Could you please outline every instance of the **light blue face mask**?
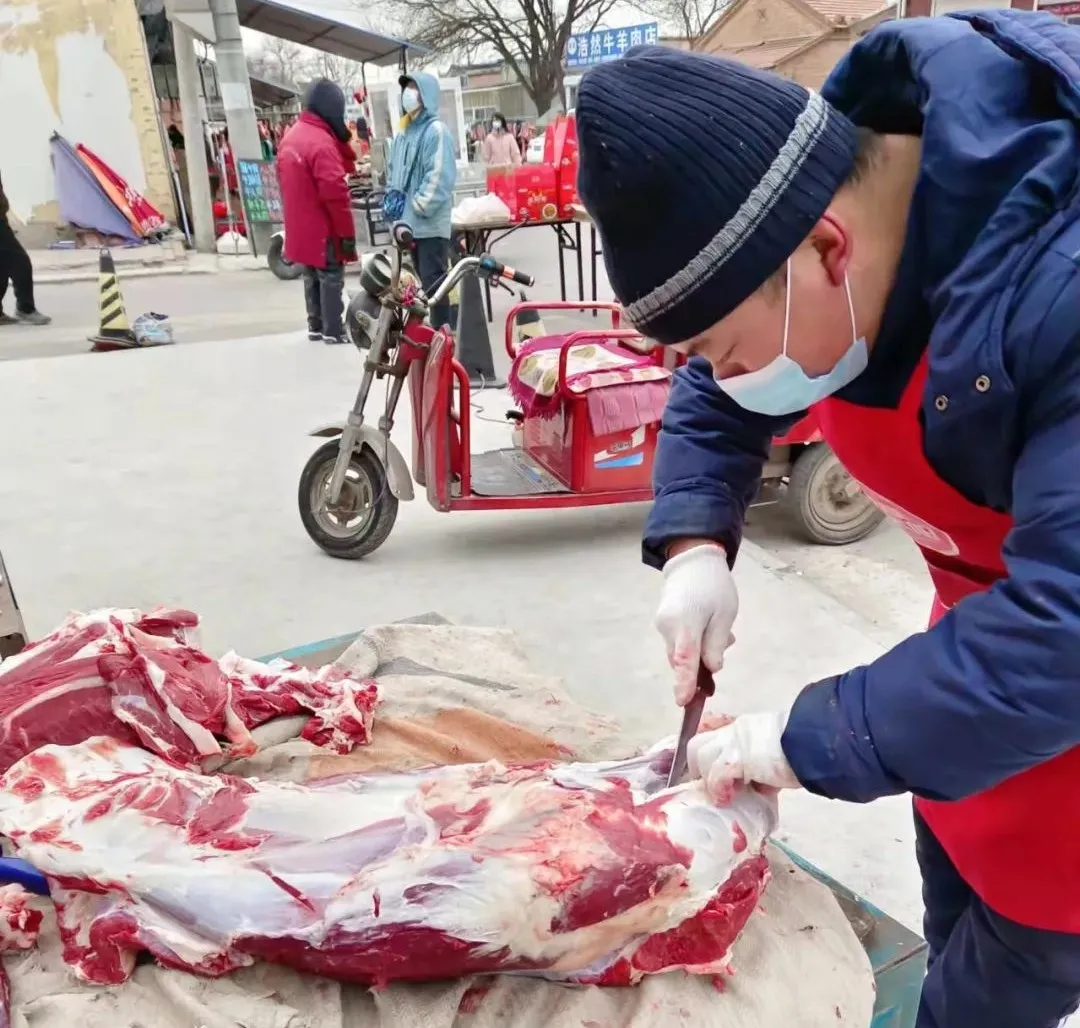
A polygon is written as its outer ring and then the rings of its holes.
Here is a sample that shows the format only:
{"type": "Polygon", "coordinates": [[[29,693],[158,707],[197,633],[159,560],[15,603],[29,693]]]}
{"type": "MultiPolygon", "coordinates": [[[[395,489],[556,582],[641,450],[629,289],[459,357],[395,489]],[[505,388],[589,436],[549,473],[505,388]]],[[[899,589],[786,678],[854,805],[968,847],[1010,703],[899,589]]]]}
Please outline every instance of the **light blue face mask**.
{"type": "Polygon", "coordinates": [[[787,356],[790,321],[791,295],[791,260],[787,264],[787,275],[784,330],[782,352],[770,363],[755,371],[723,379],[715,379],[717,386],[744,409],[765,415],[780,416],[797,413],[835,393],[858,377],[868,366],[868,351],[865,338],[857,336],[849,279],[844,274],[852,332],[852,343],[830,372],[817,377],[809,377],[799,364],[787,356]]]}
{"type": "Polygon", "coordinates": [[[406,87],[402,94],[402,108],[405,114],[413,113],[420,105],[420,95],[418,90],[414,87],[406,87]]]}

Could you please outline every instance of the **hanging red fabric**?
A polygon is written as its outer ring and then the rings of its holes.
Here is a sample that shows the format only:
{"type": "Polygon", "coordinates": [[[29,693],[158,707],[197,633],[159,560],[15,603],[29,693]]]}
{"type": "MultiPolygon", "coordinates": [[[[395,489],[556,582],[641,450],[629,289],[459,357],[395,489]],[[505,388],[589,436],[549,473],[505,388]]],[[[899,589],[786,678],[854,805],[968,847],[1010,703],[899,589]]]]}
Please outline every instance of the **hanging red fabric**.
{"type": "Polygon", "coordinates": [[[146,237],[161,231],[168,227],[165,218],[153,205],[92,151],[79,143],[75,148],[80,158],[91,172],[113,202],[128,220],[139,235],[146,237]]]}
{"type": "MultiPolygon", "coordinates": [[[[916,800],[916,806],[966,882],[993,910],[1021,924],[1041,929],[1080,933],[1080,834],[1074,830],[1080,772],[1080,746],[979,794],[951,803],[916,800]]],[[[832,398],[815,407],[824,437],[845,467],[883,509],[901,525],[923,553],[936,591],[931,626],[963,597],[984,590],[1006,574],[1001,555],[1002,542],[1013,524],[1011,518],[970,502],[937,475],[924,455],[919,409],[928,373],[925,356],[896,409],[866,408],[832,398]]]]}

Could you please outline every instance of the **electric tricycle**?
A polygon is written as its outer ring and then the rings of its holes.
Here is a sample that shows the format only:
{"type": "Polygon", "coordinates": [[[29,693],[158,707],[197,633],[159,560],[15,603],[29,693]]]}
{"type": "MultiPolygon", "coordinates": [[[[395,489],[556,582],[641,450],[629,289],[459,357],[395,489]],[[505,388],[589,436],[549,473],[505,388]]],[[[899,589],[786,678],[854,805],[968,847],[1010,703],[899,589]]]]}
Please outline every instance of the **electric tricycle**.
{"type": "MultiPolygon", "coordinates": [[[[486,254],[461,257],[429,298],[409,265],[412,231],[402,222],[393,226],[391,252],[369,254],[361,264],[360,289],[349,302],[345,323],[351,340],[365,355],[361,386],[345,422],[322,426],[310,434],[327,440],[309,458],[300,477],[298,500],[303,526],[316,544],[331,556],[355,560],[371,554],[386,540],[396,520],[399,502],[414,499],[414,481],[437,511],[545,509],[650,501],[653,456],[662,412],[678,355],[623,327],[618,304],[595,302],[520,302],[508,313],[503,341],[512,363],[507,384],[519,408],[507,412],[510,446],[486,452],[472,453],[470,374],[455,357],[455,341],[448,326],[432,327],[428,312],[455,289],[464,276],[474,274],[496,285],[533,285],[533,279],[486,254]],[[542,328],[542,311],[606,311],[611,325],[549,336],[542,328]],[[399,402],[407,387],[412,423],[410,461],[391,439],[399,402]],[[374,425],[364,418],[375,381],[387,382],[385,401],[374,425]]],[[[823,454],[813,460],[815,489],[822,496],[841,496],[841,505],[869,503],[853,481],[833,482],[827,447],[811,434],[777,441],[766,473],[778,480],[795,479],[807,453],[823,454]]],[[[815,541],[845,542],[834,515],[815,541]]],[[[861,514],[857,538],[876,525],[861,514]]]]}

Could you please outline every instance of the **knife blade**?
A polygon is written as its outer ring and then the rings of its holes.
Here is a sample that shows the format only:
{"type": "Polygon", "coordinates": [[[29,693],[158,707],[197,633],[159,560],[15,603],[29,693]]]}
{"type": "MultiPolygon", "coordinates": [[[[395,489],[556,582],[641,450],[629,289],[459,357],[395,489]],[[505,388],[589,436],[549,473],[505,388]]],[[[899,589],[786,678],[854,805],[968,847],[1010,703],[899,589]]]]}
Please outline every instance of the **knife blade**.
{"type": "Polygon", "coordinates": [[[678,784],[684,776],[688,768],[687,757],[687,749],[689,742],[698,731],[706,702],[715,690],[715,683],[712,674],[702,662],[699,666],[696,693],[684,709],[683,719],[667,783],[668,788],[678,784]]]}

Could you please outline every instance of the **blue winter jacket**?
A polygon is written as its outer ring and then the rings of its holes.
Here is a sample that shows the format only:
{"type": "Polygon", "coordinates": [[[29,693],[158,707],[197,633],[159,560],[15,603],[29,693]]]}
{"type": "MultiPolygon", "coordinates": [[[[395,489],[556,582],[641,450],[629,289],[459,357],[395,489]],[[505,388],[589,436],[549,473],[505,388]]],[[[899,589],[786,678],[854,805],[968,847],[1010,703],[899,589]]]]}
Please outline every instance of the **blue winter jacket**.
{"type": "MultiPolygon", "coordinates": [[[[859,41],[829,78],[822,93],[857,123],[884,133],[921,134],[924,157],[897,277],[867,371],[837,395],[866,407],[893,407],[928,346],[930,374],[921,405],[925,454],[939,475],[973,503],[1011,514],[1015,522],[1002,551],[1008,575],[985,592],[962,600],[936,627],[903,642],[872,663],[806,687],[795,703],[782,744],[797,777],[813,792],[856,802],[905,791],[936,800],[971,795],[1080,744],[1080,67],[1080,31],[1047,14],[999,10],[888,23],[859,41]],[[982,375],[992,383],[986,392],[974,387],[982,375]]],[[[716,389],[707,364],[697,359],[676,376],[656,456],[656,500],[645,530],[644,559],[660,567],[668,542],[681,537],[716,538],[733,558],[771,436],[792,422],[746,413],[716,389]]]]}
{"type": "Polygon", "coordinates": [[[454,187],[456,182],[456,147],[450,130],[439,118],[440,85],[435,77],[422,71],[408,75],[419,87],[424,109],[393,141],[388,172],[388,186],[401,190],[408,197],[402,220],[410,225],[416,238],[450,238],[454,187]]]}

